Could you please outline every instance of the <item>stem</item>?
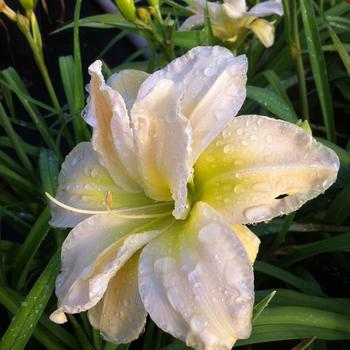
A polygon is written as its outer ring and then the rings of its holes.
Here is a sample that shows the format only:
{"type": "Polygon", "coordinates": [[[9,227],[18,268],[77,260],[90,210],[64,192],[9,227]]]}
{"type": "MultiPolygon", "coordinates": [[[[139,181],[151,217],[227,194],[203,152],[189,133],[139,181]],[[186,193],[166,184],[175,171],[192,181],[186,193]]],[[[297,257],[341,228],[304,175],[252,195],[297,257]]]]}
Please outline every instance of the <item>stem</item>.
{"type": "Polygon", "coordinates": [[[302,111],[302,115],[304,119],[309,120],[309,112],[307,96],[307,89],[306,85],[304,68],[302,56],[301,51],[300,41],[298,31],[298,18],[297,13],[296,0],[293,0],[292,3],[293,8],[292,9],[292,20],[293,40],[294,48],[292,48],[292,55],[296,62],[297,75],[298,79],[299,94],[301,101],[302,111]]]}

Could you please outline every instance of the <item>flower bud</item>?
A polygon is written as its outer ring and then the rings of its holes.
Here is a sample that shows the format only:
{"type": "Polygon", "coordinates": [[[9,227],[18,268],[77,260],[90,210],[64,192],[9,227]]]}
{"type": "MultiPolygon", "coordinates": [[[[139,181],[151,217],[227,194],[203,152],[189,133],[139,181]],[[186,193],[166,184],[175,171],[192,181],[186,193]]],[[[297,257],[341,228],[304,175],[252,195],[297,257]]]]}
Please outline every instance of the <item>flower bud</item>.
{"type": "Polygon", "coordinates": [[[15,12],[9,7],[7,5],[4,0],[0,0],[0,13],[4,13],[9,19],[15,22],[16,22],[17,18],[17,16],[15,12]]]}
{"type": "Polygon", "coordinates": [[[20,0],[21,6],[27,11],[29,11],[34,10],[37,2],[36,0],[20,0]]]}
{"type": "Polygon", "coordinates": [[[115,0],[115,2],[119,9],[123,17],[128,21],[134,23],[136,19],[136,11],[135,7],[134,2],[133,0],[115,0]]]}
{"type": "Polygon", "coordinates": [[[137,10],[137,14],[140,19],[144,22],[150,22],[151,18],[150,13],[144,8],[138,8],[137,10]]]}
{"type": "Polygon", "coordinates": [[[151,6],[156,7],[156,9],[159,5],[159,0],[148,0],[148,2],[150,5],[151,6]]]}
{"type": "Polygon", "coordinates": [[[29,32],[30,31],[30,27],[28,19],[24,16],[18,13],[17,15],[16,22],[17,20],[17,25],[22,32],[25,33],[29,32]]]}
{"type": "Polygon", "coordinates": [[[156,8],[152,6],[150,6],[148,7],[148,11],[152,16],[156,16],[158,14],[156,8]]]}

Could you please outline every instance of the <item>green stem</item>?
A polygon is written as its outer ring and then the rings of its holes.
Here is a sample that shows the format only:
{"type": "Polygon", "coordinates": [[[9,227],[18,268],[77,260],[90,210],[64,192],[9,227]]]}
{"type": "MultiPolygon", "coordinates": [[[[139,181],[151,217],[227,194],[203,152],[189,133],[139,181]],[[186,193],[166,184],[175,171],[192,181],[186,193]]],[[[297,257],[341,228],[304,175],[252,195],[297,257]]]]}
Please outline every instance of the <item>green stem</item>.
{"type": "Polygon", "coordinates": [[[298,23],[297,9],[296,4],[296,0],[293,0],[292,3],[293,8],[292,9],[292,19],[293,43],[292,54],[295,60],[297,72],[299,92],[301,103],[302,113],[303,119],[309,120],[309,112],[307,96],[307,90],[305,78],[305,74],[303,61],[301,52],[301,48],[299,36],[298,23]]]}

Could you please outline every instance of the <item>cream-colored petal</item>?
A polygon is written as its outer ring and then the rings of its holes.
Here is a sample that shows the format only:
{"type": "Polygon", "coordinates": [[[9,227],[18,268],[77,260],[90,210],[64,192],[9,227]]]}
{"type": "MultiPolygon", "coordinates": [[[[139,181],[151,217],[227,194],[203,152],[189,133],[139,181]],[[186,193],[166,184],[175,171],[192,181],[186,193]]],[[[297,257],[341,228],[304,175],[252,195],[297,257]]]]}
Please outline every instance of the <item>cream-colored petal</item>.
{"type": "Polygon", "coordinates": [[[140,298],[138,290],[138,264],[139,254],[135,253],[124,265],[109,282],[106,292],[98,304],[88,311],[89,320],[93,327],[101,331],[104,339],[115,344],[128,343],[136,339],[142,331],[146,322],[146,318],[147,314],[140,298]]]}
{"type": "Polygon", "coordinates": [[[204,24],[204,11],[203,14],[196,14],[187,18],[182,24],[179,29],[179,31],[188,31],[192,29],[192,28],[196,26],[200,26],[204,24]]]}
{"type": "Polygon", "coordinates": [[[247,226],[238,224],[235,224],[230,226],[243,245],[247,253],[250,262],[252,265],[255,261],[258,253],[260,242],[260,240],[247,226]]]}
{"type": "MultiPolygon", "coordinates": [[[[58,180],[58,188],[55,198],[63,203],[76,208],[88,210],[107,210],[106,196],[108,192],[112,201],[108,203],[110,209],[114,209],[126,207],[132,207],[146,205],[153,202],[142,193],[127,193],[120,187],[116,185],[105,168],[99,162],[97,153],[93,150],[90,142],[84,142],[77,145],[66,158],[62,165],[58,180]]],[[[52,218],[50,224],[55,227],[73,227],[90,215],[77,213],[65,210],[52,203],[52,218]]]]}
{"type": "Polygon", "coordinates": [[[69,234],[62,247],[62,267],[61,272],[56,281],[56,294],[58,298],[58,308],[50,317],[53,322],[61,323],[65,321],[65,313],[78,313],[92,308],[103,296],[110,280],[134,253],[151,240],[161,233],[158,228],[165,224],[160,221],[159,226],[147,219],[130,219],[122,218],[114,213],[94,215],[78,224],[69,234]]]}
{"type": "Polygon", "coordinates": [[[118,73],[113,74],[107,81],[107,85],[108,85],[114,90],[118,92],[122,97],[124,101],[128,111],[130,111],[132,106],[136,99],[139,89],[141,85],[149,76],[149,74],[145,72],[137,70],[127,69],[128,70],[123,70],[118,73]]]}
{"type": "Polygon", "coordinates": [[[141,298],[147,311],[155,323],[165,331],[182,340],[197,350],[230,349],[238,338],[248,338],[251,331],[251,320],[254,296],[253,271],[246,252],[241,242],[232,230],[215,211],[203,202],[199,202],[193,209],[188,222],[182,223],[178,222],[144,248],[141,254],[139,269],[139,290],[141,298]]]}
{"type": "Polygon", "coordinates": [[[257,19],[248,25],[250,26],[248,26],[258,38],[265,47],[270,47],[273,45],[274,41],[275,31],[275,27],[272,22],[269,22],[263,19],[257,19]]]}
{"type": "Polygon", "coordinates": [[[279,0],[273,0],[269,1],[265,1],[258,4],[253,7],[249,10],[249,14],[253,16],[259,17],[263,17],[270,16],[275,14],[281,16],[283,15],[283,6],[281,1],[279,0]]]}
{"type": "Polygon", "coordinates": [[[189,121],[191,125],[193,138],[192,149],[192,161],[194,162],[211,141],[219,134],[238,112],[244,102],[246,94],[246,87],[247,59],[244,55],[236,57],[226,48],[218,46],[212,47],[196,47],[184,55],[176,59],[163,69],[152,74],[141,86],[137,100],[141,100],[163,79],[171,80],[175,83],[178,90],[182,92],[182,98],[180,102],[181,112],[189,121]]]}
{"type": "Polygon", "coordinates": [[[125,190],[129,192],[140,192],[141,188],[137,182],[138,176],[134,162],[135,156],[133,142],[133,137],[127,109],[124,100],[120,93],[114,90],[105,83],[101,70],[102,65],[102,61],[95,61],[89,68],[89,72],[91,79],[88,89],[89,93],[88,103],[83,115],[85,119],[93,128],[92,144],[95,151],[99,154],[102,163],[107,169],[114,181],[125,190]]]}
{"type": "Polygon", "coordinates": [[[241,14],[245,13],[247,9],[246,2],[245,0],[224,0],[224,5],[228,5],[237,13],[241,13],[241,14]]]}
{"type": "Polygon", "coordinates": [[[238,116],[207,149],[196,163],[194,176],[197,198],[208,203],[215,208],[231,223],[254,223],[269,220],[277,216],[287,214],[296,210],[307,201],[324,192],[336,179],[339,166],[339,159],[333,151],[319,143],[301,128],[293,124],[271,118],[255,115],[238,116]]]}
{"type": "Polygon", "coordinates": [[[164,201],[175,200],[174,216],[181,219],[187,209],[187,183],[191,177],[192,169],[192,164],[190,164],[191,152],[191,128],[188,121],[181,113],[179,101],[182,96],[175,83],[170,80],[163,79],[157,81],[157,83],[149,93],[141,98],[138,98],[133,107],[131,113],[138,159],[139,171],[143,180],[143,187],[146,193],[153,199],[164,201]]]}

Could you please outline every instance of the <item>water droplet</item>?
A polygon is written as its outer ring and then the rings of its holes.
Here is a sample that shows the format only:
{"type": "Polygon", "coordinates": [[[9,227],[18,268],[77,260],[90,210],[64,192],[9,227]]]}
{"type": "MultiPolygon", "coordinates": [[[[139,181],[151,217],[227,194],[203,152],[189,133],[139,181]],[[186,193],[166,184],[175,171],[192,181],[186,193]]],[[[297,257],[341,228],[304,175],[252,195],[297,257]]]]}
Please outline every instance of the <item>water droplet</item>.
{"type": "Polygon", "coordinates": [[[223,150],[225,154],[228,154],[233,152],[235,148],[234,147],[232,144],[228,144],[224,146],[223,150]]]}
{"type": "Polygon", "coordinates": [[[264,205],[260,205],[258,206],[254,206],[249,208],[244,211],[244,214],[247,220],[251,221],[249,222],[254,222],[266,220],[270,218],[272,214],[271,209],[270,207],[264,205]]]}
{"type": "Polygon", "coordinates": [[[216,72],[216,68],[212,67],[207,67],[206,69],[205,67],[204,74],[206,77],[210,77],[214,75],[216,72]]]}
{"type": "Polygon", "coordinates": [[[246,140],[242,140],[241,143],[243,146],[246,146],[250,143],[246,140]]]}
{"type": "Polygon", "coordinates": [[[226,240],[226,235],[223,229],[219,224],[215,223],[210,223],[202,228],[199,232],[198,237],[201,242],[208,243],[213,243],[222,242],[226,240]]]}
{"type": "Polygon", "coordinates": [[[169,273],[175,270],[176,270],[176,262],[175,258],[171,257],[164,257],[157,259],[154,263],[154,270],[156,273],[163,274],[169,273]]]}
{"type": "Polygon", "coordinates": [[[227,115],[228,115],[227,110],[223,110],[225,109],[221,110],[217,110],[215,113],[215,116],[217,120],[222,120],[226,119],[227,115]]]}
{"type": "Polygon", "coordinates": [[[208,325],[208,322],[203,316],[197,315],[196,314],[191,317],[190,322],[191,329],[192,329],[194,333],[199,333],[205,330],[205,329],[208,325]]]}
{"type": "Polygon", "coordinates": [[[272,136],[271,135],[267,135],[265,138],[266,142],[272,142],[272,136]]]}
{"type": "Polygon", "coordinates": [[[242,128],[237,128],[236,130],[236,134],[239,135],[243,135],[244,131],[242,128]]]}
{"type": "Polygon", "coordinates": [[[253,133],[250,137],[250,140],[254,141],[258,140],[258,136],[254,134],[253,133]]]}
{"type": "Polygon", "coordinates": [[[245,190],[244,185],[240,184],[237,184],[234,188],[234,192],[238,194],[243,193],[244,193],[245,190]]]}
{"type": "Polygon", "coordinates": [[[198,263],[195,268],[189,273],[187,277],[190,282],[194,283],[202,281],[205,277],[206,279],[206,274],[203,269],[198,263]]]}
{"type": "Polygon", "coordinates": [[[231,137],[232,135],[232,133],[230,129],[228,128],[227,128],[223,130],[222,135],[223,139],[227,139],[231,137]]]}
{"type": "Polygon", "coordinates": [[[98,170],[96,168],[92,168],[91,171],[90,175],[92,176],[90,177],[96,178],[98,175],[98,170]]]}

